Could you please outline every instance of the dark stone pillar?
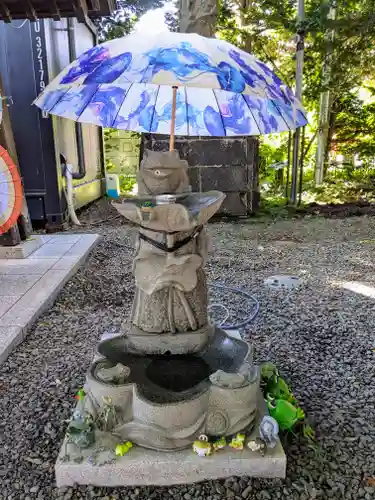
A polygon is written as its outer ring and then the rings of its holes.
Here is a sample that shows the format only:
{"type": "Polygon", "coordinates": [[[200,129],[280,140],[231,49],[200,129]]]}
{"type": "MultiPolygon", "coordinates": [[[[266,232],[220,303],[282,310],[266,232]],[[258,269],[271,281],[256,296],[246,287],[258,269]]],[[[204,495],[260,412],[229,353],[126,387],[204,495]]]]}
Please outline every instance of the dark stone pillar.
{"type": "MultiPolygon", "coordinates": [[[[179,152],[181,158],[187,160],[189,165],[189,176],[193,191],[201,191],[218,190],[226,193],[226,198],[218,214],[233,216],[243,216],[248,215],[257,210],[259,203],[258,158],[258,140],[251,137],[218,138],[214,137],[191,138],[175,137],[175,147],[179,152]]],[[[169,147],[169,136],[154,135],[146,134],[143,141],[143,148],[162,151],[167,151],[169,147]]]]}

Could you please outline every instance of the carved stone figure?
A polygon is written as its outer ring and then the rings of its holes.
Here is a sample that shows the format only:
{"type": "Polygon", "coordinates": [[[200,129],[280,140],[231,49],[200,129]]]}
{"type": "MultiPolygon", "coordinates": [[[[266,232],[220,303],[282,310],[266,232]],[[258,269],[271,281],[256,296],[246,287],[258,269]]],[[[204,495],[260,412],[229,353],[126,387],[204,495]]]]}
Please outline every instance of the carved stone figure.
{"type": "Polygon", "coordinates": [[[203,195],[199,193],[192,194],[189,184],[187,171],[188,167],[187,162],[179,159],[177,151],[167,152],[154,152],[146,150],[138,175],[139,196],[141,201],[135,204],[129,203],[114,203],[115,207],[126,217],[140,226],[139,236],[133,268],[136,285],[136,293],[130,321],[136,328],[132,331],[136,336],[145,333],[156,334],[195,331],[204,328],[205,340],[209,334],[207,308],[207,288],[205,274],[203,268],[209,248],[209,239],[203,225],[219,208],[224,198],[222,193],[214,191],[203,195]],[[148,196],[147,202],[142,202],[142,196],[148,196]],[[154,196],[156,201],[150,201],[154,196]]]}
{"type": "Polygon", "coordinates": [[[255,421],[259,380],[257,371],[252,370],[251,351],[247,342],[229,337],[224,331],[209,322],[207,310],[207,284],[203,267],[208,254],[209,240],[204,225],[219,208],[224,198],[222,192],[192,193],[188,182],[187,163],[179,159],[177,151],[167,153],[146,151],[138,174],[139,196],[113,203],[119,212],[139,227],[139,235],[133,267],[136,288],[133,306],[129,320],[123,323],[122,334],[102,341],[98,349],[102,357],[93,364],[87,378],[87,411],[104,422],[106,430],[116,434],[123,443],[129,441],[148,448],[162,450],[175,450],[191,447],[201,433],[211,436],[232,436],[252,427],[255,421]]]}
{"type": "Polygon", "coordinates": [[[172,193],[186,193],[190,191],[188,175],[188,163],[180,159],[177,151],[165,152],[161,152],[145,150],[143,159],[140,166],[140,169],[137,175],[138,191],[138,195],[158,195],[172,193]]]}

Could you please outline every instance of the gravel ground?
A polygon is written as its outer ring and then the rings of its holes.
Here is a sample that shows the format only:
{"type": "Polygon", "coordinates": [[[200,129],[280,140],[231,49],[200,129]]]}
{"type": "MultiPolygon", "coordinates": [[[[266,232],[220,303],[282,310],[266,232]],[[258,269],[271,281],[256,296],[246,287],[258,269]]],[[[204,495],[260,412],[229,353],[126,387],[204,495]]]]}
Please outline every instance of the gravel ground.
{"type": "MultiPolygon", "coordinates": [[[[87,487],[56,489],[54,482],[54,465],[70,412],[75,403],[73,395],[82,384],[100,335],[105,331],[116,330],[129,311],[133,294],[133,284],[130,269],[132,241],[135,231],[116,217],[104,224],[100,220],[115,216],[103,202],[80,215],[86,225],[81,231],[99,232],[104,237],[84,266],[65,287],[53,308],[39,320],[24,342],[0,368],[0,500],[61,499],[172,499],[176,500],[267,499],[375,499],[375,490],[368,479],[375,476],[375,400],[374,377],[375,314],[374,242],[360,242],[375,233],[375,218],[367,217],[333,220],[314,218],[269,222],[214,223],[210,227],[215,245],[215,252],[207,266],[209,278],[216,283],[242,287],[257,297],[261,307],[257,320],[245,334],[254,343],[257,361],[272,360],[290,382],[305,411],[313,421],[319,444],[318,451],[310,450],[301,439],[291,436],[285,444],[288,461],[287,480],[260,480],[244,477],[193,485],[165,488],[110,489],[87,487]],[[300,291],[286,292],[269,291],[263,285],[263,278],[276,273],[288,273],[300,275],[306,282],[300,291]],[[344,288],[344,282],[365,283],[369,287],[360,293],[344,288]]],[[[219,295],[216,300],[223,300],[234,312],[242,310],[244,304],[219,295]]]]}

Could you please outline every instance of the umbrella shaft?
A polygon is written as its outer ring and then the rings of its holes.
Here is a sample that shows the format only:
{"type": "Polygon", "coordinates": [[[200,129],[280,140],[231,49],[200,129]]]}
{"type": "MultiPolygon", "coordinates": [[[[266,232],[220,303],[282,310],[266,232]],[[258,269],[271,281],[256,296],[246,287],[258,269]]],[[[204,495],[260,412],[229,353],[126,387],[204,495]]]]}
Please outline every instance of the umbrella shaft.
{"type": "Polygon", "coordinates": [[[171,120],[170,137],[170,148],[169,146],[170,151],[174,150],[174,141],[175,127],[176,109],[177,89],[177,87],[173,87],[173,91],[172,110],[171,120]]]}

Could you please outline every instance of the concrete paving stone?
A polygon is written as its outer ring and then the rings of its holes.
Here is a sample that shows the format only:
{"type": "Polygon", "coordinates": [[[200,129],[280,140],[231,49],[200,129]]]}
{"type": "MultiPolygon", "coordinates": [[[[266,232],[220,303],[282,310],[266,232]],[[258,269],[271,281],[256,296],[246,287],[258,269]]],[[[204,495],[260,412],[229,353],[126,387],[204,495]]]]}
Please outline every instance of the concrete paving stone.
{"type": "Polygon", "coordinates": [[[67,269],[63,270],[49,270],[22,298],[1,317],[0,322],[2,326],[16,325],[25,328],[30,327],[36,319],[52,305],[61,289],[73,273],[73,269],[67,269]]]}
{"type": "Polygon", "coordinates": [[[73,244],[71,243],[67,243],[55,244],[49,242],[45,244],[30,256],[30,259],[54,258],[60,258],[65,254],[72,248],[73,244]]]}
{"type": "MultiPolygon", "coordinates": [[[[0,317],[14,305],[19,299],[17,296],[4,296],[0,297],[0,317]]],[[[1,322],[1,318],[0,320],[1,322]]]]}
{"type": "Polygon", "coordinates": [[[54,265],[52,266],[52,270],[62,270],[69,269],[77,265],[83,257],[77,256],[79,255],[70,257],[65,255],[56,261],[54,265]]]}
{"type": "Polygon", "coordinates": [[[23,330],[21,327],[13,326],[0,326],[0,365],[8,357],[11,352],[23,339],[23,330]]]}
{"type": "Polygon", "coordinates": [[[72,238],[73,235],[66,235],[70,242],[65,244],[64,235],[59,236],[53,243],[48,242],[41,247],[37,256],[33,255],[21,261],[8,260],[0,261],[0,309],[0,348],[0,363],[4,361],[18,343],[22,341],[28,330],[40,315],[52,305],[63,286],[75,273],[80,265],[84,262],[89,252],[99,240],[100,236],[92,234],[88,235],[81,235],[77,238],[72,238]],[[66,258],[59,258],[72,248],[74,248],[73,254],[66,258]],[[35,274],[38,270],[41,274],[35,274]],[[61,239],[61,243],[56,240],[61,239]],[[12,274],[17,272],[21,274],[12,274]]]}
{"type": "Polygon", "coordinates": [[[20,297],[26,293],[41,277],[41,275],[2,275],[0,285],[0,297],[5,296],[15,296],[20,297]]]}
{"type": "Polygon", "coordinates": [[[30,275],[35,274],[42,275],[48,270],[57,262],[58,258],[47,259],[49,258],[38,259],[34,259],[29,258],[25,259],[8,259],[0,260],[0,275],[30,275]]]}
{"type": "Polygon", "coordinates": [[[98,242],[100,237],[96,234],[86,234],[88,235],[83,235],[81,239],[75,244],[71,248],[71,249],[66,252],[65,257],[70,257],[81,256],[82,254],[86,255],[87,253],[96,242],[98,242]]]}
{"type": "Polygon", "coordinates": [[[82,239],[83,235],[79,234],[74,234],[65,233],[61,234],[56,234],[52,235],[48,241],[49,244],[54,244],[58,243],[69,244],[69,243],[74,244],[78,242],[78,241],[82,239]]]}
{"type": "Polygon", "coordinates": [[[47,234],[45,235],[40,235],[39,237],[43,244],[47,243],[52,237],[54,235],[47,234]]]}

